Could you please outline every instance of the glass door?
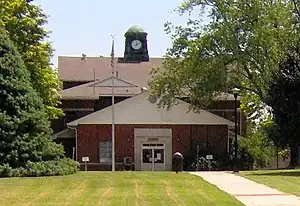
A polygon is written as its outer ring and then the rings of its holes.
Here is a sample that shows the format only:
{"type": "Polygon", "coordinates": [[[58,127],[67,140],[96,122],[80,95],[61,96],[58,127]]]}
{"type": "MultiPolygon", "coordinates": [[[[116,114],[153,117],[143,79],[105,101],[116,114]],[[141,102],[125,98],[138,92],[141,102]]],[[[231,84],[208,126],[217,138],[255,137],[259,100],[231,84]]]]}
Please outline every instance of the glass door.
{"type": "Polygon", "coordinates": [[[141,169],[141,170],[156,171],[156,170],[163,171],[165,170],[165,155],[164,150],[165,152],[164,145],[165,144],[143,144],[142,147],[141,169]]]}

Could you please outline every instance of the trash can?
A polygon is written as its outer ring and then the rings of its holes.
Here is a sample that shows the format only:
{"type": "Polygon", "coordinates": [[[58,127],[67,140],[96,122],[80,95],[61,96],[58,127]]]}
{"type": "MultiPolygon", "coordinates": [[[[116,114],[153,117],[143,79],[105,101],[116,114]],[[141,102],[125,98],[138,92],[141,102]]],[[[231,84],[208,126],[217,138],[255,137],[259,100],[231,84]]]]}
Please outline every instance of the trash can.
{"type": "Polygon", "coordinates": [[[183,170],[183,155],[181,153],[177,152],[175,152],[173,156],[174,170],[175,168],[176,173],[184,171],[183,170]]]}

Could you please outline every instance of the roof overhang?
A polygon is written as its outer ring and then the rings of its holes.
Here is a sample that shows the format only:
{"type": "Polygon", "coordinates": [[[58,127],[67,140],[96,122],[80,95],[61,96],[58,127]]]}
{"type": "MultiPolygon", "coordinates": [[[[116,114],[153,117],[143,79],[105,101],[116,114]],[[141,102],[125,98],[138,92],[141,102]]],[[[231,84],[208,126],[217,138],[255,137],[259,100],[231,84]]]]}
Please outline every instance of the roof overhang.
{"type": "MultiPolygon", "coordinates": [[[[76,134],[76,132],[72,129],[68,128],[66,129],[52,135],[52,137],[51,135],[52,139],[66,139],[75,138],[76,134]]],[[[73,128],[75,127],[73,126],[69,126],[73,128]]]]}
{"type": "MultiPolygon", "coordinates": [[[[156,103],[150,103],[148,99],[149,95],[147,91],[143,93],[114,104],[115,118],[115,124],[122,124],[139,125],[143,124],[154,125],[228,125],[229,127],[233,127],[234,123],[224,118],[207,111],[202,110],[198,113],[194,113],[193,110],[189,111],[190,104],[187,103],[181,100],[178,100],[178,104],[174,106],[169,110],[158,108],[156,103]]],[[[95,124],[104,125],[112,123],[112,106],[103,109],[95,112],[76,120],[69,123],[66,125],[72,126],[76,126],[80,124],[95,124]]]]}

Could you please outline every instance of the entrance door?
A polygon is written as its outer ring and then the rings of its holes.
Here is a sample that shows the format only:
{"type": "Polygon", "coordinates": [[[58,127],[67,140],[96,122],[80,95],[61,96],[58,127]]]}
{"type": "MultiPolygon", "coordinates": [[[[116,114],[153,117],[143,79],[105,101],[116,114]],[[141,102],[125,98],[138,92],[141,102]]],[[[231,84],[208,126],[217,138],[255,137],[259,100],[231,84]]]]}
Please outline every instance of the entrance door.
{"type": "Polygon", "coordinates": [[[156,144],[150,143],[152,144],[144,144],[142,145],[141,164],[141,170],[144,171],[164,171],[165,169],[165,145],[163,144],[156,144]]]}

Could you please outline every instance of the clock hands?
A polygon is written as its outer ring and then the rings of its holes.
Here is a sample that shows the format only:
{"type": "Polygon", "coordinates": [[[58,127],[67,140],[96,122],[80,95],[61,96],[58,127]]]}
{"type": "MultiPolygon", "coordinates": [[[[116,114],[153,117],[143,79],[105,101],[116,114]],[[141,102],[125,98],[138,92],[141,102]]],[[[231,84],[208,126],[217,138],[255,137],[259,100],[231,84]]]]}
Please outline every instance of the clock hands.
{"type": "Polygon", "coordinates": [[[134,44],[136,45],[134,46],[138,46],[140,43],[140,42],[138,42],[134,44]]]}

